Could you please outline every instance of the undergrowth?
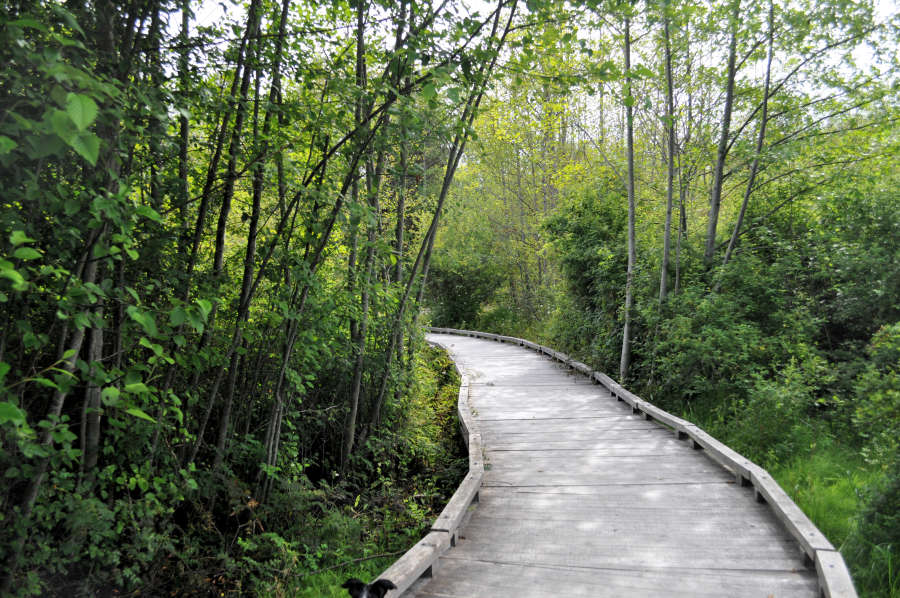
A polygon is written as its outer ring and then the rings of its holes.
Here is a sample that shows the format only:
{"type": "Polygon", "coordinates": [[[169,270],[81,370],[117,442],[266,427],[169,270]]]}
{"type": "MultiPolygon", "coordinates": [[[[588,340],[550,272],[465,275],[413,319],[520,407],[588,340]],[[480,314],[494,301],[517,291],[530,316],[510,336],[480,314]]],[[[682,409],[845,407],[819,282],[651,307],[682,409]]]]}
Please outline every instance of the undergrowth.
{"type": "Polygon", "coordinates": [[[340,584],[352,577],[370,581],[419,540],[455,490],[464,475],[467,462],[458,431],[456,402],[459,380],[452,363],[443,351],[429,348],[419,352],[414,385],[402,406],[404,417],[389,436],[370,444],[353,465],[361,473],[350,480],[331,485],[310,486],[287,493],[282,499],[296,501],[299,494],[309,499],[294,515],[293,537],[290,541],[279,536],[268,541],[265,551],[271,558],[258,564],[249,555],[261,552],[258,544],[244,556],[244,565],[254,567],[255,594],[265,598],[311,598],[346,597],[340,584]]]}

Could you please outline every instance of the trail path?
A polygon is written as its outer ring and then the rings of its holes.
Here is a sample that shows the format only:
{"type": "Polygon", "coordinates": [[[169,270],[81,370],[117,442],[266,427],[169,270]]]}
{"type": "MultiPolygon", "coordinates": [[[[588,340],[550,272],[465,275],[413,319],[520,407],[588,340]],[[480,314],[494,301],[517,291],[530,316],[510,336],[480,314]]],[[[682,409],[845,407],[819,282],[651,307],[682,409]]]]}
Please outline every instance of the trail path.
{"type": "Polygon", "coordinates": [[[802,549],[766,506],[755,501],[752,489],[739,487],[731,473],[664,427],[640,417],[601,386],[526,348],[475,338],[441,335],[428,336],[446,346],[469,379],[469,399],[485,448],[485,472],[479,500],[455,545],[440,557],[434,577],[403,595],[413,598],[644,597],[760,597],[817,596],[816,569],[806,564],[802,549]]]}

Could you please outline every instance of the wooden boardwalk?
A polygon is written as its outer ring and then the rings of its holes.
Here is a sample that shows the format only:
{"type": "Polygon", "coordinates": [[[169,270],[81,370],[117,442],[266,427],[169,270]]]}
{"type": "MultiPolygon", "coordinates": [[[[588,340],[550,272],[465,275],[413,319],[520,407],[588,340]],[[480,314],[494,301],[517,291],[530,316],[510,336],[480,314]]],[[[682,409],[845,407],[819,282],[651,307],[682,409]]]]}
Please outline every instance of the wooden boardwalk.
{"type": "Polygon", "coordinates": [[[479,501],[460,530],[456,545],[443,552],[435,564],[435,576],[423,579],[402,595],[409,598],[638,597],[648,596],[723,597],[818,596],[816,568],[808,564],[802,549],[765,504],[755,501],[753,491],[736,483],[734,475],[664,427],[640,417],[601,386],[532,351],[513,345],[462,336],[428,335],[446,347],[469,379],[469,400],[484,446],[484,473],[479,501]]]}

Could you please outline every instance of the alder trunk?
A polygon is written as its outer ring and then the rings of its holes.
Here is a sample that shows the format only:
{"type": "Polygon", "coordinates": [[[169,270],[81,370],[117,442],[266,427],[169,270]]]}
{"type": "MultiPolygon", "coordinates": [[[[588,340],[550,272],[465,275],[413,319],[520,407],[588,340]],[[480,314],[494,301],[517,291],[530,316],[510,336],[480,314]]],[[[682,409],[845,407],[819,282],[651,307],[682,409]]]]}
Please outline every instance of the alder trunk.
{"type": "Polygon", "coordinates": [[[628,259],[625,294],[623,338],[620,360],[619,376],[620,382],[624,384],[630,366],[631,356],[630,350],[631,338],[631,313],[633,306],[633,298],[634,274],[636,259],[635,216],[634,161],[633,116],[633,103],[630,66],[631,58],[630,15],[625,18],[624,58],[625,62],[625,87],[624,91],[626,119],[626,159],[627,163],[626,184],[628,207],[628,259]]]}
{"type": "Polygon", "coordinates": [[[710,206],[708,219],[704,260],[708,268],[712,264],[715,252],[717,224],[719,216],[724,182],[724,169],[729,147],[729,138],[734,96],[736,68],[736,52],[740,5],[740,0],[734,0],[730,20],[731,32],[729,46],[728,64],[726,74],[726,85],[725,98],[712,185],[710,196],[710,206]]]}

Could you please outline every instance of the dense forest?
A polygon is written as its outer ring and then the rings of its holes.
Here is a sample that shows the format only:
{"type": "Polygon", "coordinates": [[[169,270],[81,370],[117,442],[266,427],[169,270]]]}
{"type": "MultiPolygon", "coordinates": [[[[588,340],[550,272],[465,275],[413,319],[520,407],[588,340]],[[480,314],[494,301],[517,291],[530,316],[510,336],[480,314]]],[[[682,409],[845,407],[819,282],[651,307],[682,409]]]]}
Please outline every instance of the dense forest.
{"type": "Polygon", "coordinates": [[[900,596],[900,461],[900,162],[898,128],[897,14],[865,3],[682,3],[675,0],[587,11],[564,23],[545,23],[530,30],[528,46],[512,53],[474,126],[477,137],[457,175],[431,264],[428,294],[433,324],[525,337],[556,348],[614,376],[638,395],[695,422],[769,470],[842,552],[851,566],[861,596],[900,596]]]}
{"type": "Polygon", "coordinates": [[[447,358],[423,343],[424,324],[470,327],[545,340],[622,379],[644,397],[691,418],[768,468],[846,555],[864,595],[900,595],[898,439],[900,435],[900,219],[898,152],[897,15],[867,2],[617,1],[471,2],[252,0],[218,3],[183,0],[10,1],[0,4],[0,319],[1,595],[190,595],[337,596],[346,576],[371,577],[416,540],[452,492],[466,466],[455,430],[455,378],[447,358]]]}

